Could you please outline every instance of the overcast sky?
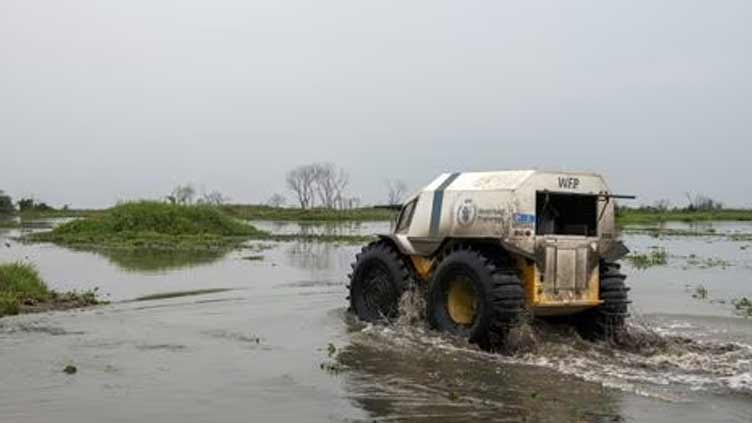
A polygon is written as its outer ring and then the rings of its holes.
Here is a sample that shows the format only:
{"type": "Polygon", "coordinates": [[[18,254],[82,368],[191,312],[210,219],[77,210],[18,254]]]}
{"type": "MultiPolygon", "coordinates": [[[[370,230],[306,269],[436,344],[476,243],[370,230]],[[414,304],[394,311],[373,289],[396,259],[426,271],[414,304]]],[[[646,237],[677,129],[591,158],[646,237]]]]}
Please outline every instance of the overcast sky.
{"type": "Polygon", "coordinates": [[[414,189],[445,171],[533,168],[596,171],[606,174],[614,191],[639,195],[644,204],[664,197],[682,205],[685,191],[708,194],[730,205],[752,206],[752,126],[752,1],[458,1],[128,0],[0,0],[0,187],[16,197],[31,195],[58,206],[101,207],[123,199],[161,197],[176,184],[190,182],[202,190],[218,189],[237,202],[259,202],[284,189],[284,173],[295,165],[315,161],[333,161],[351,173],[351,192],[369,202],[385,201],[384,178],[402,178],[414,189]]]}

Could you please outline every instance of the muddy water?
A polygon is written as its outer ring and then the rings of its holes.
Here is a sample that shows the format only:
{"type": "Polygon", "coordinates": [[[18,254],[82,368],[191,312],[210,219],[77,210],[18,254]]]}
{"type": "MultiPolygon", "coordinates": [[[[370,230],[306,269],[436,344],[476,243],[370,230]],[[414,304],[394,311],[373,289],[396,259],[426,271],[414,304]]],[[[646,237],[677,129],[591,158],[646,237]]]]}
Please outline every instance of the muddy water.
{"type": "MultiPolygon", "coordinates": [[[[561,421],[752,422],[752,321],[735,316],[730,299],[752,295],[752,248],[723,236],[656,238],[646,235],[627,235],[631,249],[646,252],[653,246],[667,249],[669,265],[640,270],[625,265],[633,291],[635,323],[631,331],[644,337],[629,348],[612,348],[579,340],[564,327],[524,327],[530,345],[512,358],[486,354],[455,339],[429,332],[420,320],[406,318],[392,327],[362,325],[345,313],[345,276],[357,247],[315,243],[271,243],[219,256],[118,254],[74,251],[50,245],[23,245],[12,239],[19,231],[0,231],[0,261],[25,260],[34,262],[55,289],[90,289],[96,287],[114,303],[91,310],[20,316],[0,320],[0,422],[157,421],[405,421],[561,421]],[[141,301],[129,301],[145,295],[204,289],[203,294],[141,301]],[[708,290],[707,299],[691,298],[700,283],[708,290]],[[68,363],[77,366],[78,373],[68,376],[61,371],[68,363]]],[[[305,228],[310,231],[360,234],[384,229],[380,223],[341,228],[305,228]]],[[[265,228],[288,233],[302,230],[294,225],[263,224],[265,228]]],[[[752,225],[719,225],[723,230],[752,232],[752,225]]]]}

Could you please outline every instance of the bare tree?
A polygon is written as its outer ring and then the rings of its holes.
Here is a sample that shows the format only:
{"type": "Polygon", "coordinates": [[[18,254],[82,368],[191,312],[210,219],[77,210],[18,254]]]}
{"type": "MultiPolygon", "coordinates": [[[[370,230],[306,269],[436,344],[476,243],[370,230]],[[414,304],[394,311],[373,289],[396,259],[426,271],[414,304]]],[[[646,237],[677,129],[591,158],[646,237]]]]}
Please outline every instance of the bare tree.
{"type": "Polygon", "coordinates": [[[278,193],[274,193],[267,201],[268,206],[277,208],[281,207],[285,205],[287,200],[284,196],[278,193]]]}
{"type": "Polygon", "coordinates": [[[349,210],[354,209],[360,207],[361,202],[360,198],[356,197],[347,197],[343,199],[342,200],[342,206],[341,208],[345,210],[349,210]]]}
{"type": "Polygon", "coordinates": [[[345,170],[337,168],[333,163],[319,163],[311,166],[315,169],[315,183],[317,192],[322,206],[326,208],[342,208],[343,204],[343,197],[344,191],[349,183],[349,176],[345,170]]]}
{"type": "Polygon", "coordinates": [[[317,170],[315,166],[311,165],[303,165],[295,168],[287,173],[286,178],[287,187],[294,193],[301,208],[306,209],[315,205],[315,186],[317,178],[317,170]]]}
{"type": "Polygon", "coordinates": [[[704,195],[700,194],[693,196],[689,193],[686,193],[689,203],[686,210],[693,211],[714,211],[723,209],[723,205],[722,203],[704,195]]]}
{"type": "Polygon", "coordinates": [[[198,203],[208,205],[219,206],[229,201],[229,198],[224,196],[222,193],[216,190],[206,193],[202,194],[202,197],[198,201],[198,203]]]}
{"type": "Polygon", "coordinates": [[[662,199],[657,201],[656,201],[653,206],[657,211],[662,212],[667,212],[671,205],[669,200],[667,199],[662,199]]]}
{"type": "Polygon", "coordinates": [[[406,193],[407,189],[407,185],[403,180],[399,179],[387,179],[385,182],[388,192],[387,199],[388,205],[396,205],[401,204],[402,200],[406,193]]]}
{"type": "Polygon", "coordinates": [[[196,192],[193,186],[189,184],[184,185],[179,185],[172,190],[171,194],[167,196],[168,201],[174,204],[179,204],[183,205],[192,203],[196,192]]]}

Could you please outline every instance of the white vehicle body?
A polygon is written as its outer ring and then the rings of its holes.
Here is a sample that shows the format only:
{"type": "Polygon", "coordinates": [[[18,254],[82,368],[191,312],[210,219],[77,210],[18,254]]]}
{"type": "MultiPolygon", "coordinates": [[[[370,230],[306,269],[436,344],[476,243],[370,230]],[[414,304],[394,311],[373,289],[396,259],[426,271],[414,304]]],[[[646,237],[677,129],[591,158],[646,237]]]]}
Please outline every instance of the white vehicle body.
{"type": "Polygon", "coordinates": [[[529,306],[540,314],[559,314],[598,305],[598,267],[601,259],[619,259],[628,251],[617,239],[613,198],[603,177],[592,173],[555,172],[531,170],[442,174],[407,201],[403,207],[392,234],[384,235],[393,241],[402,253],[411,257],[417,270],[427,277],[443,245],[454,240],[483,240],[500,243],[516,261],[526,287],[529,306]]]}

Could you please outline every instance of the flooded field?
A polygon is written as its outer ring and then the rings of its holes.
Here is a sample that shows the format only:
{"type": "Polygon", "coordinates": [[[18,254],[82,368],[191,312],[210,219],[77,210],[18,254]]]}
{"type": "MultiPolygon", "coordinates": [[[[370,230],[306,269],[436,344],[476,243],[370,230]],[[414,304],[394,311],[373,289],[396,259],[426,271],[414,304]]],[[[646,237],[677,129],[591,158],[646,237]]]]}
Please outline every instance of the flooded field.
{"type": "MultiPolygon", "coordinates": [[[[752,295],[752,242],[737,234],[752,234],[752,224],[723,223],[702,228],[703,235],[655,236],[649,232],[626,233],[626,243],[635,252],[666,251],[667,264],[644,268],[624,265],[632,291],[632,332],[644,335],[646,340],[633,348],[616,349],[580,340],[565,328],[537,326],[530,329],[530,347],[514,356],[490,355],[457,340],[430,332],[420,320],[406,318],[391,327],[362,325],[346,313],[346,277],[358,246],[303,242],[251,243],[251,248],[220,254],[151,254],[74,251],[48,244],[28,245],[15,240],[20,230],[0,230],[0,262],[22,260],[35,263],[52,288],[62,290],[96,288],[112,304],[86,310],[0,318],[0,414],[2,422],[159,421],[165,422],[334,421],[476,422],[481,421],[603,422],[626,421],[675,422],[752,422],[752,320],[739,316],[732,300],[752,295]],[[71,376],[61,370],[70,363],[79,369],[71,376]]],[[[384,223],[319,226],[254,221],[259,228],[280,233],[368,234],[389,229],[384,223]]]]}

